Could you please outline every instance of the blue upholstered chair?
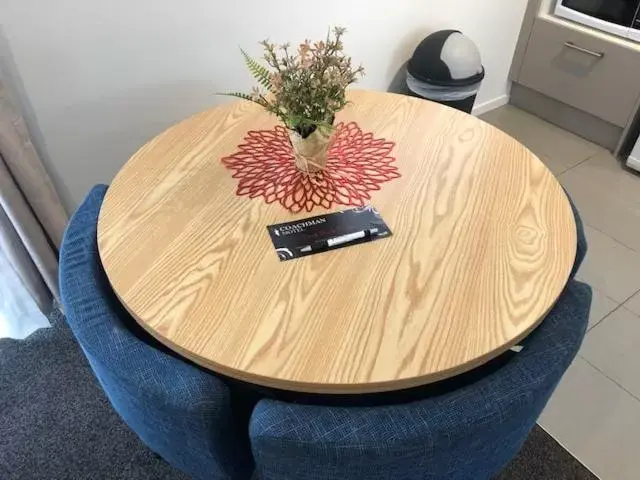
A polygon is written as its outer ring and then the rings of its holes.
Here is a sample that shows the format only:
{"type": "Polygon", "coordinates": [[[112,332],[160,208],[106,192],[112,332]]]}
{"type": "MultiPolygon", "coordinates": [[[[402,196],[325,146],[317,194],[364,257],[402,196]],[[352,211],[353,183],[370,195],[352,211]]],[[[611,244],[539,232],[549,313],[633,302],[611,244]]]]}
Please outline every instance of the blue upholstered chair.
{"type": "Polygon", "coordinates": [[[244,425],[236,423],[237,412],[233,410],[229,389],[220,379],[172,355],[145,333],[126,312],[114,296],[101,265],[98,253],[96,236],[98,215],[107,186],[95,186],[72,218],[65,234],[60,254],[60,282],[62,301],[67,320],[99,381],[116,411],[150,448],[171,464],[195,479],[246,479],[250,477],[254,467],[249,446],[247,431],[248,414],[244,425]]]}
{"type": "Polygon", "coordinates": [[[568,198],[574,215],[577,231],[577,243],[576,258],[569,278],[574,278],[586,255],[588,247],[583,223],[579,213],[572,199],[567,192],[567,198],[568,198]]]}
{"type": "Polygon", "coordinates": [[[561,297],[541,326],[523,341],[523,348],[499,368],[473,382],[443,394],[404,404],[367,407],[337,407],[296,404],[264,399],[257,404],[250,423],[250,436],[259,480],[424,480],[431,479],[454,480],[480,480],[492,478],[518,452],[563,374],[577,353],[586,330],[591,300],[591,288],[587,285],[571,279],[561,297]]]}

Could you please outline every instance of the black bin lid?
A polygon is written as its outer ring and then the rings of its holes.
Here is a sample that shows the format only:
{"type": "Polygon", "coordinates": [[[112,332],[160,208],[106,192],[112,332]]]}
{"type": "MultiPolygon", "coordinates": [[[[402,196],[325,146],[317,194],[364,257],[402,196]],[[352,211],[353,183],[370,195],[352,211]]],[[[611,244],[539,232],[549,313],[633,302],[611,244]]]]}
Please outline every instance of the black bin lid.
{"type": "Polygon", "coordinates": [[[407,66],[408,73],[418,80],[438,86],[465,86],[480,82],[484,78],[485,72],[481,63],[479,51],[472,41],[457,30],[441,30],[426,37],[416,48],[407,66]],[[472,74],[459,77],[461,72],[472,72],[472,74]]]}

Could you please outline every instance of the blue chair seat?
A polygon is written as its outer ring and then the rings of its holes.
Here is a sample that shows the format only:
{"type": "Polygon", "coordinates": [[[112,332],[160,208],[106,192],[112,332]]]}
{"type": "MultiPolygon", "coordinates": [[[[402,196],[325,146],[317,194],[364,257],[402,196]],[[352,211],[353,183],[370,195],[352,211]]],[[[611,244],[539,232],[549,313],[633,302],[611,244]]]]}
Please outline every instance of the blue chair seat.
{"type": "Polygon", "coordinates": [[[233,480],[250,478],[254,467],[247,434],[248,417],[243,425],[241,415],[233,408],[231,392],[222,380],[178,358],[143,331],[116,299],[101,265],[97,247],[97,219],[107,187],[102,185],[93,188],[71,219],[64,236],[60,254],[60,285],[62,302],[68,323],[113,407],[145,444],[171,464],[195,479],[233,480]]]}
{"type": "Polygon", "coordinates": [[[250,435],[258,476],[262,480],[360,480],[365,479],[388,480],[480,480],[492,478],[518,452],[559,381],[576,354],[586,331],[591,301],[591,287],[571,279],[562,296],[542,324],[522,342],[523,349],[500,367],[471,383],[443,394],[400,405],[352,407],[305,405],[270,399],[261,400],[255,408],[250,425],[250,435]]]}

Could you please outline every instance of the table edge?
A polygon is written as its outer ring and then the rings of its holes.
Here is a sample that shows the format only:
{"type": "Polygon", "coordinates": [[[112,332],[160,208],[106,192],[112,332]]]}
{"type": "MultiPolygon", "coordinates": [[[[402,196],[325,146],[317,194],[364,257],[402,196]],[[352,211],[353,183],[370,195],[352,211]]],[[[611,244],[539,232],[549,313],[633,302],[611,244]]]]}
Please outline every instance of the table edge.
{"type": "Polygon", "coordinates": [[[123,301],[113,287],[107,274],[107,279],[118,300],[137,324],[158,341],[186,359],[208,370],[213,374],[223,375],[230,378],[265,387],[293,392],[317,394],[358,394],[379,393],[403,390],[423,386],[460,375],[483,365],[512,348],[534,331],[546,318],[549,313],[555,306],[564,288],[560,292],[553,303],[541,318],[510,341],[483,355],[472,359],[455,367],[430,374],[380,382],[354,383],[315,383],[270,377],[251,373],[223,365],[185,350],[149,327],[136,316],[123,301]]]}

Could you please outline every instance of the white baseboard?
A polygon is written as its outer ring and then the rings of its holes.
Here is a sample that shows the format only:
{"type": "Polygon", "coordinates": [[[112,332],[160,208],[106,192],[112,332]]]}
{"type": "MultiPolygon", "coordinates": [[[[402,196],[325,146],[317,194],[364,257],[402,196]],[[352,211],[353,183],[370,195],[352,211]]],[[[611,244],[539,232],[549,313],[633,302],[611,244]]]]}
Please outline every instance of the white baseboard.
{"type": "Polygon", "coordinates": [[[629,156],[626,162],[626,165],[630,168],[637,171],[640,171],[640,159],[636,158],[632,156],[629,156]]]}
{"type": "Polygon", "coordinates": [[[474,106],[472,113],[473,115],[478,116],[500,107],[509,103],[509,96],[505,94],[501,96],[474,106]]]}

